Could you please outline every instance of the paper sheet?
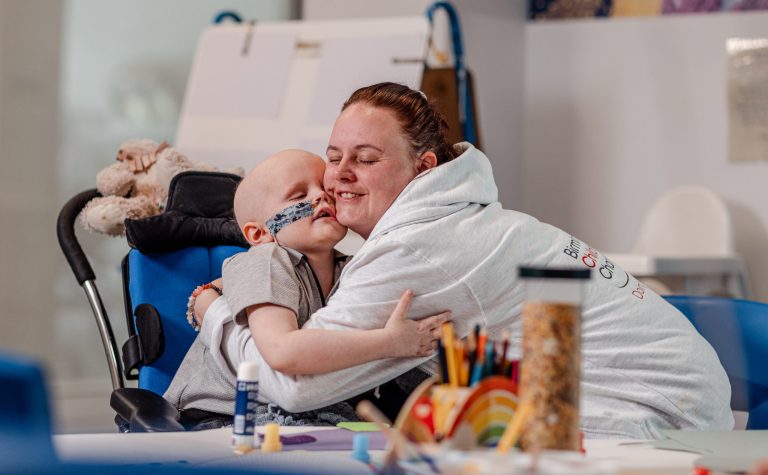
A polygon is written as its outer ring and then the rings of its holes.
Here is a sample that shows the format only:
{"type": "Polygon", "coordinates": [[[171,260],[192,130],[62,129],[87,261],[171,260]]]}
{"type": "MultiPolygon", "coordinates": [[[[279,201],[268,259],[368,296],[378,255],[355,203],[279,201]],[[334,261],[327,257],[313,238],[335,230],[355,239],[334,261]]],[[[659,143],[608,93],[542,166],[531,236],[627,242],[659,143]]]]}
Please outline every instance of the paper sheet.
{"type": "Polygon", "coordinates": [[[281,111],[285,95],[296,39],[296,33],[261,32],[257,27],[245,29],[223,29],[219,31],[208,30],[201,39],[186,94],[189,98],[184,113],[193,115],[240,116],[264,119],[276,119],[281,111]]]}
{"type": "Polygon", "coordinates": [[[345,99],[358,87],[382,81],[397,81],[418,88],[421,82],[429,25],[424,15],[410,17],[258,23],[254,26],[243,24],[214,25],[206,29],[199,42],[187,88],[174,146],[192,159],[223,167],[240,166],[248,170],[269,155],[285,148],[303,148],[324,157],[331,129],[345,99]]]}
{"type": "Polygon", "coordinates": [[[697,460],[697,464],[716,470],[743,471],[749,470],[757,460],[768,457],[768,431],[662,431],[667,438],[652,442],[653,446],[660,449],[695,452],[705,456],[697,460]]]}
{"type": "Polygon", "coordinates": [[[399,35],[356,38],[353,42],[348,38],[329,38],[322,42],[318,72],[307,122],[312,125],[322,125],[333,123],[342,104],[356,88],[383,81],[390,81],[406,84],[414,88],[419,88],[423,67],[420,49],[424,42],[423,36],[419,34],[407,35],[399,35]]]}
{"type": "MultiPolygon", "coordinates": [[[[292,445],[284,444],[282,452],[278,453],[263,453],[258,450],[239,456],[234,455],[212,459],[204,462],[192,464],[196,466],[211,466],[231,468],[249,468],[258,467],[260,471],[271,471],[291,473],[365,474],[370,475],[371,469],[366,465],[355,460],[348,454],[323,453],[327,451],[351,451],[355,432],[338,428],[325,430],[314,430],[305,432],[291,433],[289,437],[303,435],[316,439],[312,442],[292,445]],[[297,450],[301,453],[291,453],[297,450]]],[[[386,439],[383,433],[379,432],[367,433],[369,440],[369,450],[383,450],[386,445],[386,439]]]]}
{"type": "MultiPolygon", "coordinates": [[[[304,432],[300,434],[312,436],[317,441],[289,446],[285,445],[283,450],[333,451],[340,450],[351,451],[353,447],[353,439],[356,432],[349,430],[339,428],[328,430],[319,430],[304,432]]],[[[371,432],[367,433],[369,440],[369,450],[385,450],[387,443],[386,436],[381,432],[371,432]]]]}
{"type": "Polygon", "coordinates": [[[341,422],[337,424],[337,427],[348,430],[356,432],[379,432],[382,430],[378,424],[370,422],[341,422]]]}

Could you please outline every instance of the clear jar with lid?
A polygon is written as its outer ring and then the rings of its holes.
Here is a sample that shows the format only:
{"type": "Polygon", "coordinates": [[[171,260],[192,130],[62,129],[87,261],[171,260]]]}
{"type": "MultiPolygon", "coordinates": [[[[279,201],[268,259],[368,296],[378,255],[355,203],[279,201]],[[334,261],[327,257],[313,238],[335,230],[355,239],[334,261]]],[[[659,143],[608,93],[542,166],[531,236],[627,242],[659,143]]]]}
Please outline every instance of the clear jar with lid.
{"type": "Polygon", "coordinates": [[[524,285],[525,300],[522,312],[523,341],[520,386],[520,400],[531,403],[531,410],[521,438],[521,445],[524,450],[579,450],[579,394],[581,354],[581,311],[583,284],[590,276],[590,269],[576,269],[520,267],[519,275],[524,285]]]}

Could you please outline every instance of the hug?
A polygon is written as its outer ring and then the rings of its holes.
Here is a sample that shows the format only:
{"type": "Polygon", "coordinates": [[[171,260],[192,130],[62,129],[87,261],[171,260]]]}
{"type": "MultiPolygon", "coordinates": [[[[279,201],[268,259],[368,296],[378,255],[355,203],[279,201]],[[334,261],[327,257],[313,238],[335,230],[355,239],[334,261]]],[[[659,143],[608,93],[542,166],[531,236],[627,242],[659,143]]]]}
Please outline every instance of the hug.
{"type": "Polygon", "coordinates": [[[191,323],[201,330],[164,397],[183,411],[193,409],[231,415],[237,366],[244,361],[259,362],[259,421],[292,424],[355,420],[354,401],[369,398],[391,416],[420,382],[439,371],[434,349],[442,323],[451,321],[458,339],[467,336],[478,324],[491,337],[509,331],[509,356],[520,360],[522,340],[521,314],[524,297],[517,269],[521,266],[585,268],[584,257],[611,272],[594,273],[584,288],[581,310],[580,430],[589,438],[655,439],[666,429],[732,429],[729,381],[713,349],[677,309],[580,239],[526,214],[501,208],[490,160],[470,143],[447,143],[445,122],[428,98],[419,92],[395,83],[381,83],[358,89],[345,101],[328,142],[325,160],[300,150],[285,150],[260,163],[239,185],[234,202],[236,220],[250,248],[224,262],[222,281],[200,291],[190,310],[191,323]],[[343,256],[333,250],[349,228],[365,240],[354,256],[343,256]]]}

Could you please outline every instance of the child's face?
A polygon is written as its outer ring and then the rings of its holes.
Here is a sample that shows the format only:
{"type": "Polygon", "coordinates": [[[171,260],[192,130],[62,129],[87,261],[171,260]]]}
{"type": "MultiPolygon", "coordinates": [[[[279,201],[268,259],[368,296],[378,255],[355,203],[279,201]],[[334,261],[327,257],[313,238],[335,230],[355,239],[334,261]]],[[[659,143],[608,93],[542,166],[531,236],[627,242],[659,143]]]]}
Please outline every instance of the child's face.
{"type": "Polygon", "coordinates": [[[289,207],[307,201],[316,205],[312,216],[301,219],[285,226],[277,232],[276,238],[280,244],[303,253],[322,252],[332,249],[346,234],[346,228],[336,221],[335,202],[326,193],[322,186],[325,167],[324,161],[317,156],[301,155],[292,156],[280,161],[273,169],[270,178],[271,183],[263,197],[263,206],[266,216],[271,217],[289,207]]]}

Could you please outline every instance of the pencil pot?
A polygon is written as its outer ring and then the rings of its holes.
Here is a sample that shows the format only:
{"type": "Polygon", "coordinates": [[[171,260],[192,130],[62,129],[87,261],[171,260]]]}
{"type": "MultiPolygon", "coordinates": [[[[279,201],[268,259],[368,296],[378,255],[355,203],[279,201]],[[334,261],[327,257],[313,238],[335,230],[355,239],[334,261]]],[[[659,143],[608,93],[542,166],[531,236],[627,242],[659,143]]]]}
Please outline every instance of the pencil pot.
{"type": "Polygon", "coordinates": [[[413,391],[403,406],[395,422],[395,426],[408,440],[421,444],[432,444],[436,442],[447,442],[452,448],[465,449],[496,446],[518,407],[517,384],[509,378],[500,376],[488,376],[471,388],[437,384],[436,378],[427,379],[413,391]]]}
{"type": "Polygon", "coordinates": [[[522,312],[523,340],[520,387],[520,399],[531,403],[531,412],[526,423],[520,443],[523,450],[579,450],[579,401],[581,314],[582,292],[583,283],[590,277],[590,269],[583,270],[521,267],[518,273],[524,285],[525,300],[522,312]]]}

